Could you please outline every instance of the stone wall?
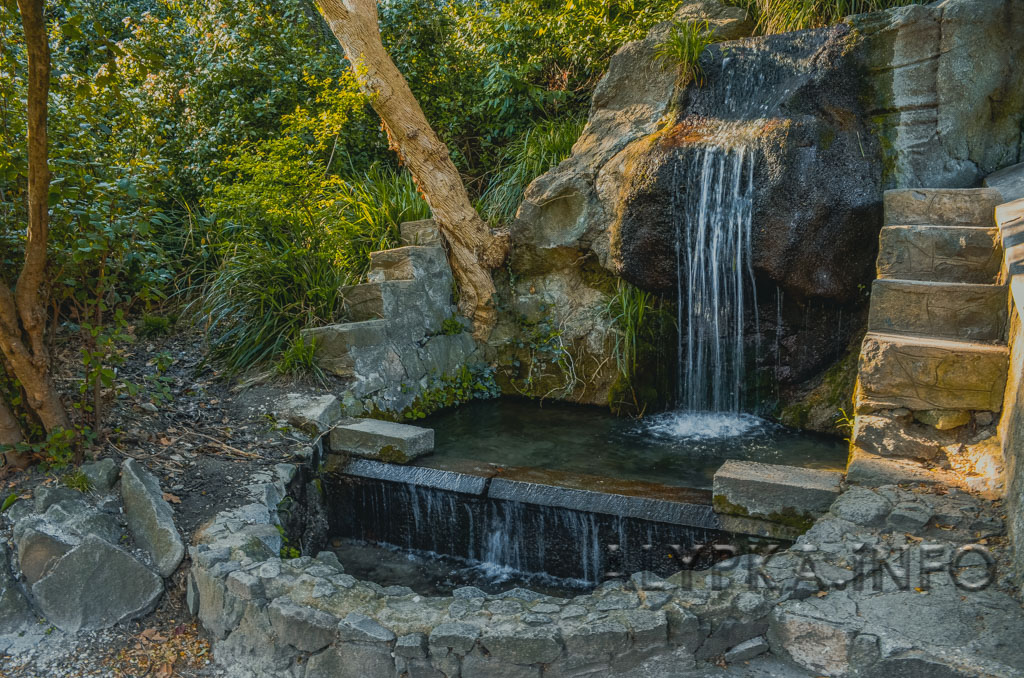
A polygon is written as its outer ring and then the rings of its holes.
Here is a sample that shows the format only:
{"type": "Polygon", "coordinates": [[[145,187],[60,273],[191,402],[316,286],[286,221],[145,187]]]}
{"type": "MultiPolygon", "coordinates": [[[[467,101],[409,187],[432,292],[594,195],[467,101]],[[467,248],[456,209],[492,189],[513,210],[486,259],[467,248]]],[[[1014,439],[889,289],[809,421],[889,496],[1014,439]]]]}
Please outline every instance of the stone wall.
{"type": "Polygon", "coordinates": [[[1010,368],[1002,418],[1000,424],[1000,431],[1006,475],[1006,498],[1008,526],[1015,549],[1015,562],[1017,581],[1024,582],[1024,334],[1021,327],[1021,317],[1024,310],[1024,276],[1017,276],[1011,285],[1013,316],[1011,327],[1010,354],[1010,368]]]}

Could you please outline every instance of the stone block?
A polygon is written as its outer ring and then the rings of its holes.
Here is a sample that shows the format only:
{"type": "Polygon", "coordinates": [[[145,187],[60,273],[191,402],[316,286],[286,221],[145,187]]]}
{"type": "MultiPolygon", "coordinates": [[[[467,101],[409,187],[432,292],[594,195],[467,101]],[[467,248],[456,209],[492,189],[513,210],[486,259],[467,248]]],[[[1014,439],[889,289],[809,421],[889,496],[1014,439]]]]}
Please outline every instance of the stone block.
{"type": "Polygon", "coordinates": [[[390,646],[396,639],[396,634],[370,617],[356,612],[351,612],[341,622],[338,627],[339,638],[343,641],[349,642],[372,643],[384,644],[390,646]]]}
{"type": "Polygon", "coordinates": [[[995,207],[1004,201],[999,191],[990,188],[978,189],[896,189],[884,191],[884,225],[911,225],[922,224],[976,226],[992,226],[995,207]]]}
{"type": "Polygon", "coordinates": [[[817,517],[824,513],[839,494],[842,474],[837,472],[733,460],[729,460],[715,474],[713,480],[713,503],[717,512],[761,519],[806,527],[817,517]]]}
{"type": "Polygon", "coordinates": [[[704,641],[696,653],[697,658],[705,660],[724,655],[726,651],[751,639],[763,635],[768,629],[769,624],[767,619],[763,618],[751,621],[744,621],[733,618],[727,618],[716,627],[704,641]]]}
{"type": "Polygon", "coordinates": [[[395,661],[388,646],[362,643],[346,642],[329,647],[323,651],[310,657],[306,666],[305,678],[356,678],[391,677],[395,675],[395,661]]]}
{"type": "Polygon", "coordinates": [[[401,243],[405,246],[427,246],[438,247],[443,246],[443,240],[434,218],[416,221],[404,222],[400,225],[401,243]]]}
{"type": "Polygon", "coordinates": [[[953,487],[964,488],[963,483],[953,473],[914,461],[902,459],[882,457],[854,447],[851,452],[847,468],[846,483],[871,487],[899,484],[926,484],[930,485],[943,484],[953,487]]]}
{"type": "Polygon", "coordinates": [[[874,527],[881,526],[885,521],[892,507],[889,501],[879,494],[863,487],[852,487],[845,492],[835,501],[830,510],[835,516],[861,526],[874,527]]]}
{"type": "Polygon", "coordinates": [[[80,468],[81,471],[89,481],[90,489],[96,493],[103,494],[109,491],[116,482],[119,474],[119,467],[117,463],[114,459],[108,457],[97,461],[82,464],[80,468]]]}
{"type": "Polygon", "coordinates": [[[548,626],[524,628],[511,626],[487,628],[479,643],[497,660],[517,664],[551,663],[561,655],[562,646],[557,629],[548,626]]]}
{"type": "Polygon", "coordinates": [[[628,649],[631,643],[629,632],[625,625],[615,620],[602,620],[562,629],[562,636],[566,649],[566,666],[582,666],[594,663],[608,662],[628,649]]]}
{"type": "Polygon", "coordinates": [[[184,545],[175,525],[171,507],[164,498],[157,479],[133,459],[127,459],[122,465],[121,492],[128,524],[137,543],[148,552],[153,559],[157,571],[161,576],[168,577],[174,572],[184,557],[184,545]]]}
{"type": "Polygon", "coordinates": [[[912,410],[952,409],[1000,411],[1007,377],[1008,351],[1006,347],[970,342],[911,337],[889,334],[869,333],[862,344],[857,395],[857,415],[883,409],[906,408],[912,410]]]}
{"type": "Polygon", "coordinates": [[[51,623],[68,632],[106,628],[120,622],[141,617],[154,609],[163,589],[163,581],[126,551],[95,537],[87,537],[52,566],[46,575],[32,586],[32,593],[39,608],[51,623]]]}
{"type": "Polygon", "coordinates": [[[943,458],[943,446],[953,442],[953,436],[906,420],[880,413],[872,415],[860,415],[856,417],[851,440],[854,447],[879,456],[922,460],[935,462],[943,458]]]}
{"type": "Polygon", "coordinates": [[[343,418],[340,402],[336,396],[330,394],[320,395],[311,395],[292,393],[286,395],[276,407],[274,414],[278,419],[282,419],[291,425],[301,429],[313,435],[326,431],[343,418]]]}
{"type": "Polygon", "coordinates": [[[1024,198],[1024,163],[1019,163],[1000,170],[986,177],[983,181],[983,187],[994,189],[999,192],[1004,203],[1024,198]]]}
{"type": "Polygon", "coordinates": [[[447,622],[434,627],[429,636],[429,644],[434,652],[441,650],[442,654],[449,650],[461,655],[467,654],[474,646],[481,632],[479,627],[468,623],[458,622],[447,622]]]}
{"type": "MultiPolygon", "coordinates": [[[[1005,268],[1008,276],[1011,280],[1011,287],[1015,284],[1012,279],[1024,272],[1024,197],[1002,205],[996,208],[996,221],[1005,250],[1004,254],[1005,268]]],[[[1020,301],[1020,294],[1015,294],[1019,311],[1020,301]]]]}
{"type": "Polygon", "coordinates": [[[1002,249],[997,228],[924,225],[885,226],[880,233],[877,272],[879,278],[915,281],[928,281],[991,284],[997,282],[1002,266],[1002,249]]]}
{"type": "Polygon", "coordinates": [[[879,279],[873,282],[868,322],[868,329],[872,332],[902,334],[925,337],[939,337],[981,342],[1004,342],[1007,328],[1008,294],[1007,287],[994,285],[879,279]]]}
{"type": "Polygon", "coordinates": [[[267,608],[269,621],[279,641],[290,645],[303,652],[318,652],[333,642],[337,635],[338,619],[328,613],[297,604],[287,598],[277,598],[267,608]]]}
{"type": "Polygon", "coordinates": [[[420,659],[425,659],[428,654],[428,647],[427,636],[422,633],[413,633],[398,637],[395,646],[395,655],[402,657],[420,659]]]}
{"type": "Polygon", "coordinates": [[[541,678],[541,666],[517,665],[482,656],[475,653],[463,659],[461,671],[461,678],[541,678]]]}
{"type": "Polygon", "coordinates": [[[727,663],[732,663],[750,660],[768,651],[769,645],[765,636],[758,636],[737,645],[726,652],[724,658],[727,663]]]}
{"type": "Polygon", "coordinates": [[[848,627],[839,619],[831,620],[786,611],[777,607],[770,617],[768,638],[772,652],[817,675],[826,676],[845,676],[850,668],[850,649],[857,630],[848,627]]]}
{"type": "Polygon", "coordinates": [[[336,426],[330,433],[329,442],[332,451],[346,451],[354,456],[392,463],[404,464],[433,450],[434,442],[434,430],[373,419],[362,419],[353,423],[336,426]]]}
{"type": "Polygon", "coordinates": [[[424,280],[432,276],[447,272],[450,277],[450,268],[443,248],[436,246],[406,246],[398,248],[370,253],[370,268],[368,276],[371,282],[402,280],[424,280]]]}
{"type": "Polygon", "coordinates": [[[387,343],[387,322],[383,320],[367,320],[362,322],[344,323],[302,330],[301,335],[305,343],[316,343],[315,359],[321,368],[337,376],[345,377],[352,376],[357,357],[352,353],[361,349],[379,348],[387,343]]]}

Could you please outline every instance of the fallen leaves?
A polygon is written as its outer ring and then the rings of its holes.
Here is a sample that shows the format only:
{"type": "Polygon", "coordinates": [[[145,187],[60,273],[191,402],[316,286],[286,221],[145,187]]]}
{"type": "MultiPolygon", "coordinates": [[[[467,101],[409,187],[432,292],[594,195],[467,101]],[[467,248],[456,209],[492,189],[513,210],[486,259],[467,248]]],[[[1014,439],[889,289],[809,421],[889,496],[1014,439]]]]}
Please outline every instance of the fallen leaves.
{"type": "Polygon", "coordinates": [[[181,499],[177,496],[173,494],[165,491],[162,495],[164,500],[174,504],[181,504],[181,499]]]}
{"type": "Polygon", "coordinates": [[[132,678],[143,675],[161,678],[176,678],[184,676],[193,676],[197,670],[205,666],[208,662],[209,646],[208,642],[199,636],[196,623],[179,625],[169,628],[148,628],[139,633],[129,645],[121,650],[110,662],[113,675],[119,678],[132,678]]]}

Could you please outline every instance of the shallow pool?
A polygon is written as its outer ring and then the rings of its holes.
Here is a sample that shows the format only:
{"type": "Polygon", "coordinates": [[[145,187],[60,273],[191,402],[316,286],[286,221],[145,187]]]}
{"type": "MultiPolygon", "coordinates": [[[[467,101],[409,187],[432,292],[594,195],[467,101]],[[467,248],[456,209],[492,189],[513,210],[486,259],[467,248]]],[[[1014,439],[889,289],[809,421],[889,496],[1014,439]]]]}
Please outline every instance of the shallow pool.
{"type": "Polygon", "coordinates": [[[473,403],[429,418],[420,424],[435,429],[435,452],[421,460],[425,464],[443,466],[461,459],[512,467],[529,467],[694,488],[710,489],[714,472],[728,458],[824,469],[843,469],[847,458],[846,442],[832,437],[798,431],[745,414],[694,414],[669,412],[640,419],[619,418],[600,408],[504,398],[473,403]]]}

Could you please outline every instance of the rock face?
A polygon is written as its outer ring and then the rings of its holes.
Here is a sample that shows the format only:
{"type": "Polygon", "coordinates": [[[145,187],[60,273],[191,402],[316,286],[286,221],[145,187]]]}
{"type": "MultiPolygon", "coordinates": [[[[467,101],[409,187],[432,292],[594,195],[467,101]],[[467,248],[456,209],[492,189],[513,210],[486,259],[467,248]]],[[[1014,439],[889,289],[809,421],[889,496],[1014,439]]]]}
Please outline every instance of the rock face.
{"type": "Polygon", "coordinates": [[[173,573],[184,557],[184,546],[173,520],[173,511],[163,496],[157,480],[133,459],[127,459],[122,466],[122,477],[121,492],[128,524],[137,542],[150,554],[160,575],[166,577],[173,573]]]}
{"type": "MultiPolygon", "coordinates": [[[[708,48],[701,58],[705,84],[680,83],[671,68],[662,68],[653,53],[666,28],[656,28],[647,39],[621,48],[595,93],[588,123],[570,158],[529,186],[514,225],[513,271],[517,277],[506,292],[518,313],[545,305],[577,365],[588,365],[582,385],[562,395],[580,401],[599,402],[615,380],[607,365],[596,368],[611,350],[609,316],[600,312],[619,277],[675,302],[677,293],[677,239],[687,200],[692,200],[714,146],[747,152],[753,185],[751,250],[758,312],[746,318],[748,344],[760,349],[754,380],[777,384],[771,394],[786,402],[813,387],[863,328],[867,288],[872,278],[884,188],[976,186],[984,175],[1018,161],[1022,146],[1024,72],[1012,66],[1024,56],[1024,47],[1014,38],[1024,27],[1024,6],[1011,0],[949,0],[854,17],[836,27],[727,42],[708,48]]],[[[720,34],[732,40],[743,35],[742,13],[725,19],[730,10],[709,2],[688,4],[680,11],[714,12],[720,34]]],[[[506,327],[493,343],[499,344],[515,331],[506,327]]]]}
{"type": "Polygon", "coordinates": [[[127,552],[99,538],[89,536],[54,565],[47,575],[32,585],[32,593],[40,609],[48,619],[63,630],[70,632],[105,628],[124,620],[138,617],[154,609],[163,589],[162,580],[127,552]]]}

